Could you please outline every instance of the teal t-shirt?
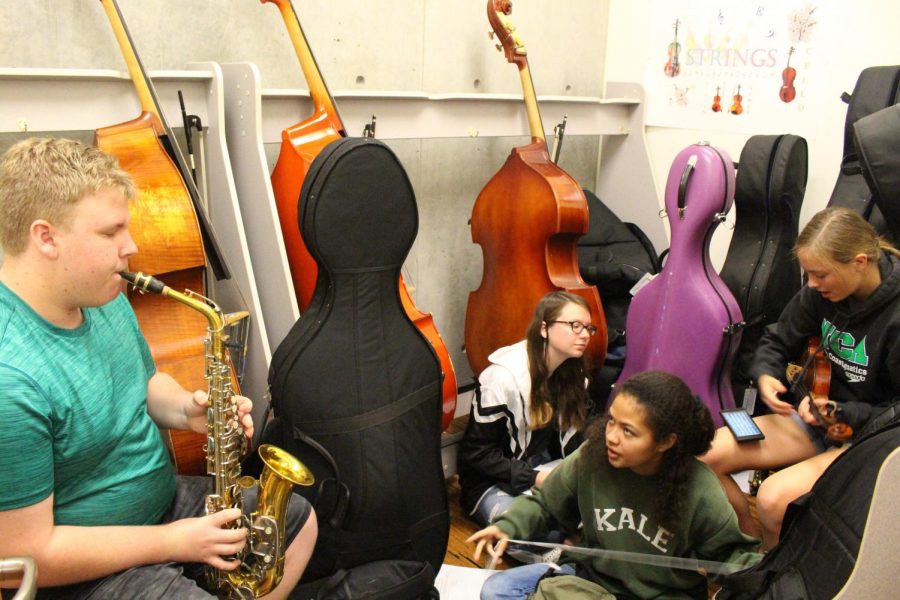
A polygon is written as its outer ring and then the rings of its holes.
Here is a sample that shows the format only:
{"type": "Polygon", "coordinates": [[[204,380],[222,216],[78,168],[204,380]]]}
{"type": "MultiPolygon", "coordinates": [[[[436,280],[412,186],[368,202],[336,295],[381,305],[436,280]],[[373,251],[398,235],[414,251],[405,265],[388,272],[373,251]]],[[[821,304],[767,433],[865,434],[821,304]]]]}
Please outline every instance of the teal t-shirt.
{"type": "Polygon", "coordinates": [[[30,506],[54,494],[54,518],[56,525],[87,525],[150,524],[160,522],[175,494],[174,472],[159,430],[146,411],[147,383],[156,368],[127,299],[122,295],[102,307],[83,309],[84,321],[77,329],[62,329],[46,321],[0,282],[0,424],[0,511],[30,506]]]}

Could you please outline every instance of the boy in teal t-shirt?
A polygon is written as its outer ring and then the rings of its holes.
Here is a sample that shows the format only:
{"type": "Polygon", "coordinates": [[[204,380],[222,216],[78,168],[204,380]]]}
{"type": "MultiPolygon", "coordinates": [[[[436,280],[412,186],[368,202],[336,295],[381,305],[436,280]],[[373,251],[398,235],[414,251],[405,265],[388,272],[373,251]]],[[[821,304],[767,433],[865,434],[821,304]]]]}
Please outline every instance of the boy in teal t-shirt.
{"type": "MultiPolygon", "coordinates": [[[[205,566],[228,572],[239,565],[232,556],[246,547],[248,532],[244,521],[234,529],[226,525],[242,516],[238,507],[205,514],[204,499],[211,491],[211,477],[175,477],[159,428],[207,432],[207,393],[187,391],[170,376],[157,370],[123,290],[121,275],[138,250],[129,232],[130,200],[135,194],[134,184],[113,158],[96,149],[71,140],[31,138],[18,143],[0,157],[0,242],[4,255],[0,273],[0,421],[0,556],[30,556],[36,561],[39,588],[53,586],[53,598],[215,598],[203,588],[205,566]]],[[[314,547],[317,531],[309,503],[295,495],[287,506],[283,580],[266,598],[286,598],[300,577],[314,547]]],[[[250,400],[236,395],[236,422],[250,438],[253,429],[250,400]]],[[[255,510],[255,493],[244,494],[245,510],[255,510]]]]}
{"type": "Polygon", "coordinates": [[[58,328],[42,318],[0,282],[0,388],[4,397],[0,407],[0,420],[16,425],[0,429],[0,454],[29,460],[3,460],[0,466],[0,511],[34,504],[54,494],[53,521],[60,525],[142,525],[159,523],[175,494],[175,481],[172,467],[159,430],[146,411],[147,383],[156,370],[127,299],[122,295],[104,306],[84,309],[84,322],[75,329],[58,328]]]}

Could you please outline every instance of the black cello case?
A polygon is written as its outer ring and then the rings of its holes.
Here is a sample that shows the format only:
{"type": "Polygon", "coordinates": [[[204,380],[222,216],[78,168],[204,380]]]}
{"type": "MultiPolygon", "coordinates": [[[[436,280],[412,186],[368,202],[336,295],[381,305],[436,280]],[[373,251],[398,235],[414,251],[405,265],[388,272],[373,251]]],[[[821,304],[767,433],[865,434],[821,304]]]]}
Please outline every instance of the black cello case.
{"type": "Polygon", "coordinates": [[[868,67],[860,73],[852,94],[841,96],[848,104],[845,124],[843,152],[840,172],[833,191],[828,203],[828,207],[837,206],[848,207],[860,214],[869,221],[878,232],[883,234],[887,233],[884,216],[874,202],[868,186],[863,175],[858,150],[854,142],[854,126],[857,121],[874,113],[900,102],[900,65],[868,67]]]}
{"type": "MultiPolygon", "coordinates": [[[[761,562],[747,569],[722,577],[718,582],[723,588],[714,596],[718,600],[816,600],[839,597],[850,600],[863,597],[848,590],[841,593],[857,562],[864,536],[868,534],[868,518],[877,486],[888,485],[887,490],[878,493],[890,493],[890,479],[882,480],[882,467],[900,444],[900,423],[893,422],[870,434],[862,435],[825,470],[808,493],[796,499],[787,507],[778,544],[766,553],[761,562]]],[[[892,580],[886,579],[881,586],[887,588],[892,580]]],[[[868,596],[873,600],[890,596],[868,596]]]]}
{"type": "Polygon", "coordinates": [[[720,275],[738,302],[745,321],[745,325],[733,367],[732,378],[738,399],[751,382],[748,373],[756,348],[766,326],[776,321],[785,306],[802,285],[800,269],[792,250],[798,234],[800,212],[806,187],[808,170],[808,147],[804,138],[789,134],[752,136],[742,149],[735,185],[735,228],[720,275]]]}
{"type": "Polygon", "coordinates": [[[399,160],[387,146],[371,138],[341,138],[328,145],[313,162],[302,186],[300,224],[304,240],[318,267],[319,276],[311,303],[273,355],[269,378],[274,416],[262,438],[288,450],[310,468],[317,481],[311,488],[295,488],[313,503],[319,523],[318,541],[304,581],[377,560],[428,561],[436,574],[444,560],[449,532],[449,513],[440,452],[442,402],[440,362],[428,340],[419,332],[402,307],[398,283],[401,267],[417,234],[418,216],[413,188],[399,160]]]}
{"type": "Polygon", "coordinates": [[[862,172],[871,191],[873,200],[883,216],[885,223],[885,235],[895,243],[900,243],[900,104],[896,104],[861,119],[854,124],[855,145],[858,150],[862,172]]]}

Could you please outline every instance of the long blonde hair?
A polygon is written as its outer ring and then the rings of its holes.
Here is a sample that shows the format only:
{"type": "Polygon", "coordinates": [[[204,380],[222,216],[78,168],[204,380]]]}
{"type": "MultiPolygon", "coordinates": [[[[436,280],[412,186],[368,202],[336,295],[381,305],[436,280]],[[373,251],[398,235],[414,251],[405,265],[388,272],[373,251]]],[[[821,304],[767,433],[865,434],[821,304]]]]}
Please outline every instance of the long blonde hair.
{"type": "Polygon", "coordinates": [[[586,400],[585,381],[588,372],[586,355],[579,358],[567,358],[550,376],[547,364],[548,340],[541,335],[542,325],[556,320],[568,304],[573,303],[590,312],[590,307],[587,301],[581,297],[565,291],[557,291],[546,294],[538,303],[526,333],[526,343],[531,383],[529,418],[532,429],[541,429],[550,423],[555,413],[559,415],[561,429],[572,427],[580,429],[586,419],[586,400]]]}
{"type": "Polygon", "coordinates": [[[859,254],[867,255],[870,263],[876,265],[884,252],[900,257],[900,252],[875,232],[874,228],[857,213],[845,207],[832,207],[818,212],[807,224],[799,235],[794,246],[795,254],[800,251],[810,251],[823,260],[836,264],[849,264],[859,254]]]}

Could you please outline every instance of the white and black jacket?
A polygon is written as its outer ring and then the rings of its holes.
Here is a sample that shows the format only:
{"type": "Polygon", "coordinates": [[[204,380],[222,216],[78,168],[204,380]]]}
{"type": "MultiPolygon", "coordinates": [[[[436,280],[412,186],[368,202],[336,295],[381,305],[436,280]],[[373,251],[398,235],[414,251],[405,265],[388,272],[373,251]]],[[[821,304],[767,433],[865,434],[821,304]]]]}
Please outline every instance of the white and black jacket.
{"type": "Polygon", "coordinates": [[[483,493],[494,484],[512,495],[521,494],[534,484],[537,472],[527,461],[547,450],[551,458],[562,458],[575,451],[582,441],[581,435],[571,428],[561,433],[556,423],[534,431],[528,425],[531,383],[525,340],[516,344],[498,349],[489,356],[490,365],[479,375],[479,385],[471,408],[469,421],[460,445],[458,464],[462,506],[470,514],[474,512],[483,493]]]}

